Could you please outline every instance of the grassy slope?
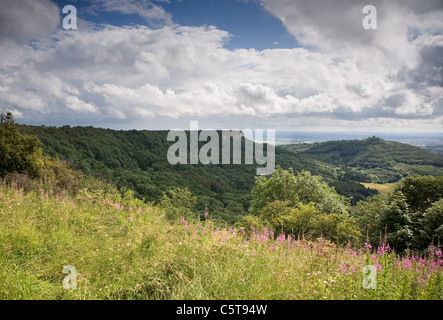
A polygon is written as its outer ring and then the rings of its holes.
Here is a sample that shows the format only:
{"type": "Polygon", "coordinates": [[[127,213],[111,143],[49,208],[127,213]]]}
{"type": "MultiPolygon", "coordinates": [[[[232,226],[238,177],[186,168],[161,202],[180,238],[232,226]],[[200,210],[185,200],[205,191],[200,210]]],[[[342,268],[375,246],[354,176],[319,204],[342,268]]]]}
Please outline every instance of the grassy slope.
{"type": "Polygon", "coordinates": [[[384,184],[372,183],[362,183],[365,187],[378,190],[380,194],[386,195],[394,190],[395,186],[398,183],[388,183],[384,184]]]}
{"type": "Polygon", "coordinates": [[[425,260],[422,265],[409,259],[401,259],[392,254],[377,254],[372,257],[356,248],[337,248],[322,242],[310,243],[281,236],[274,239],[265,231],[246,237],[240,230],[216,229],[210,220],[202,222],[168,222],[160,209],[142,203],[128,196],[124,200],[115,196],[86,192],[75,200],[68,196],[51,194],[50,190],[26,194],[21,190],[0,185],[0,299],[443,299],[442,268],[431,259],[425,260]],[[364,289],[362,283],[364,275],[361,270],[365,264],[377,265],[377,290],[364,289]],[[62,271],[65,265],[73,265],[78,273],[77,290],[63,290],[62,282],[65,275],[62,271]]]}
{"type": "Polygon", "coordinates": [[[344,165],[365,174],[373,182],[385,183],[397,181],[410,174],[430,175],[439,176],[443,175],[443,157],[417,147],[392,141],[386,141],[382,139],[373,137],[362,140],[330,141],[320,143],[308,144],[300,144],[286,145],[281,147],[295,153],[310,156],[321,161],[336,165],[344,165]]]}

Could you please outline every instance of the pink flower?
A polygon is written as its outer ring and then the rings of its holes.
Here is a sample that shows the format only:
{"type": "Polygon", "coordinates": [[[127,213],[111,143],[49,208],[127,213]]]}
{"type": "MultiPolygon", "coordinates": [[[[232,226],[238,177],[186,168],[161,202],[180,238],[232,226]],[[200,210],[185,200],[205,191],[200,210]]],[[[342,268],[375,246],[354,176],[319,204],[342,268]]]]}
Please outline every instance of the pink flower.
{"type": "Polygon", "coordinates": [[[209,217],[208,216],[208,212],[206,210],[204,214],[205,218],[209,217]]]}
{"type": "Polygon", "coordinates": [[[133,212],[133,208],[131,206],[129,209],[130,212],[133,212]]]}
{"type": "Polygon", "coordinates": [[[202,232],[203,235],[207,234],[206,233],[206,229],[203,229],[202,232]]]}
{"type": "Polygon", "coordinates": [[[181,223],[187,223],[187,222],[183,217],[181,220],[181,223]]]}
{"type": "Polygon", "coordinates": [[[437,249],[439,250],[435,251],[435,255],[440,258],[442,255],[442,249],[437,249]]]}
{"type": "Polygon", "coordinates": [[[252,231],[254,229],[253,225],[251,225],[250,228],[252,231]]]}
{"type": "Polygon", "coordinates": [[[343,273],[347,271],[347,267],[345,263],[341,263],[339,266],[339,270],[342,274],[343,273]]]}
{"type": "Polygon", "coordinates": [[[429,268],[433,271],[435,271],[433,272],[437,271],[437,268],[438,266],[436,261],[431,261],[429,264],[429,268]]]}
{"type": "Polygon", "coordinates": [[[365,241],[365,248],[368,250],[370,250],[372,247],[370,243],[368,242],[367,244],[365,241]]]}
{"type": "Polygon", "coordinates": [[[129,218],[129,221],[133,221],[133,217],[131,215],[129,218]]]}
{"type": "Polygon", "coordinates": [[[411,268],[411,261],[409,259],[406,259],[403,261],[404,267],[405,270],[410,270],[411,268]]]}
{"type": "Polygon", "coordinates": [[[386,244],[383,241],[382,246],[378,246],[378,253],[382,253],[380,254],[383,255],[386,253],[389,253],[390,249],[390,248],[389,244],[384,245],[386,244]]]}
{"type": "Polygon", "coordinates": [[[355,272],[355,267],[354,266],[350,266],[350,270],[351,272],[355,272]]]}
{"type": "Polygon", "coordinates": [[[376,264],[375,267],[377,271],[381,271],[382,270],[382,266],[378,264],[376,264]]]}

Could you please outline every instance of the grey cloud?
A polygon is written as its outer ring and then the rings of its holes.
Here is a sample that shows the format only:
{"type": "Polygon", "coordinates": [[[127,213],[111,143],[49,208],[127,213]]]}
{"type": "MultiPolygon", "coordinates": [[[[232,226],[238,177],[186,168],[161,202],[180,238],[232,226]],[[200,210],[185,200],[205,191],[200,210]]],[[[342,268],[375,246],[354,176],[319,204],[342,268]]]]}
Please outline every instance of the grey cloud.
{"type": "Polygon", "coordinates": [[[16,40],[26,40],[44,37],[47,36],[56,30],[60,22],[60,9],[52,2],[48,0],[32,1],[34,0],[3,0],[1,4],[0,17],[0,37],[5,37],[16,40]]]}

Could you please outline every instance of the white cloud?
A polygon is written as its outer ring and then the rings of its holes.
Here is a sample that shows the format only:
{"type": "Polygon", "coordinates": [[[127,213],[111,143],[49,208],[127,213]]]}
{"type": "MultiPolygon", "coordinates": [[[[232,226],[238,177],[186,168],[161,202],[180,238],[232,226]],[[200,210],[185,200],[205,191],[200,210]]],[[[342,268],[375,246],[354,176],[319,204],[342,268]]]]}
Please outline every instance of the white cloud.
{"type": "MultiPolygon", "coordinates": [[[[123,124],[143,120],[155,122],[158,118],[191,119],[198,117],[215,119],[229,127],[232,116],[249,127],[268,122],[276,126],[310,122],[344,124],[369,123],[382,126],[395,124],[404,125],[406,120],[435,128],[438,123],[442,124],[443,103],[441,55],[439,50],[443,47],[442,24],[431,9],[418,14],[412,4],[397,12],[392,10],[397,3],[385,7],[380,1],[376,3],[380,13],[378,33],[369,34],[361,26],[362,12],[353,17],[354,8],[349,1],[344,3],[347,7],[335,2],[320,10],[317,1],[300,1],[295,5],[290,1],[265,0],[264,7],[282,20],[287,28],[303,43],[317,48],[271,49],[260,51],[249,49],[227,50],[224,45],[231,35],[215,27],[187,27],[169,25],[156,29],[140,26],[88,28],[67,31],[60,29],[53,35],[53,42],[38,41],[31,44],[1,39],[0,70],[0,104],[42,123],[75,121],[96,125],[106,121],[118,121],[123,124]],[[404,26],[398,22],[408,18],[404,26]],[[376,118],[392,120],[376,122],[376,118]],[[351,28],[358,21],[357,31],[351,28]],[[383,22],[389,13],[390,21],[383,22]],[[331,17],[335,12],[339,17],[331,17]]],[[[154,8],[151,2],[126,1],[127,13],[133,12],[138,5],[149,11],[154,8]]],[[[109,9],[123,12],[124,8],[117,6],[109,9]]],[[[167,15],[159,14],[155,16],[168,21],[167,15]]]]}
{"type": "Polygon", "coordinates": [[[65,99],[67,107],[72,110],[78,112],[98,113],[98,111],[96,107],[89,103],[87,103],[81,100],[76,96],[67,96],[65,99]]]}
{"type": "MultiPolygon", "coordinates": [[[[116,12],[124,14],[135,14],[140,16],[145,19],[146,22],[153,25],[172,25],[172,18],[170,14],[165,11],[162,7],[155,4],[151,1],[147,0],[93,0],[91,5],[88,10],[95,11],[99,11],[116,12]]],[[[161,2],[167,2],[166,0],[161,2]]]]}

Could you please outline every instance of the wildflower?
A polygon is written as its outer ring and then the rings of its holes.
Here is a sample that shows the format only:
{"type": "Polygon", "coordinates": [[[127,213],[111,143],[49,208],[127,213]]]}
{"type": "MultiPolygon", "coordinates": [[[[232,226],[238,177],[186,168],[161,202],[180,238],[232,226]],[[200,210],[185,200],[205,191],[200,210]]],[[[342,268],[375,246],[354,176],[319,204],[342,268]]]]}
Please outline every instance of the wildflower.
{"type": "Polygon", "coordinates": [[[207,234],[206,233],[206,229],[203,229],[202,234],[203,235],[207,234]]]}
{"type": "Polygon", "coordinates": [[[181,223],[185,223],[186,225],[187,221],[183,218],[181,219],[181,223]]]}
{"type": "Polygon", "coordinates": [[[351,272],[355,272],[355,267],[351,265],[350,268],[350,270],[351,272]]]}
{"type": "Polygon", "coordinates": [[[339,266],[339,270],[342,274],[343,273],[347,271],[347,267],[345,263],[341,263],[339,266]]]}
{"type": "Polygon", "coordinates": [[[434,248],[431,246],[428,250],[429,255],[431,255],[431,257],[434,253],[434,248]]]}
{"type": "Polygon", "coordinates": [[[231,228],[229,228],[229,232],[233,233],[233,229],[231,228]]]}
{"type": "Polygon", "coordinates": [[[438,266],[436,261],[431,261],[429,264],[429,268],[433,271],[435,271],[433,272],[437,271],[437,266],[438,266]]]}
{"type": "Polygon", "coordinates": [[[410,270],[411,268],[411,261],[408,259],[406,259],[403,261],[404,265],[404,269],[406,270],[410,270]]]}
{"type": "Polygon", "coordinates": [[[244,229],[242,227],[241,232],[244,236],[245,234],[246,233],[244,229]]]}
{"type": "Polygon", "coordinates": [[[381,271],[382,270],[382,266],[378,264],[376,264],[375,267],[377,271],[381,271]]]}
{"type": "Polygon", "coordinates": [[[442,249],[437,249],[439,250],[435,251],[435,255],[440,258],[442,255],[442,249]]]}
{"type": "Polygon", "coordinates": [[[133,208],[131,207],[129,207],[129,211],[132,212],[133,212],[133,208]]]}
{"type": "Polygon", "coordinates": [[[382,255],[386,254],[384,253],[389,253],[390,249],[390,248],[389,244],[384,245],[386,244],[383,241],[382,246],[378,246],[378,247],[377,251],[382,255]]]}
{"type": "Polygon", "coordinates": [[[129,221],[133,222],[131,221],[133,221],[133,217],[131,216],[129,217],[129,221]]]}
{"type": "Polygon", "coordinates": [[[204,214],[205,218],[207,218],[209,214],[208,213],[206,210],[204,214]]]}
{"type": "Polygon", "coordinates": [[[54,193],[52,189],[48,192],[52,195],[54,194],[52,193],[54,193]]]}
{"type": "Polygon", "coordinates": [[[251,230],[254,230],[254,228],[252,224],[250,227],[251,230]]]}
{"type": "Polygon", "coordinates": [[[368,250],[370,250],[372,247],[370,243],[368,242],[367,244],[365,241],[365,248],[368,250]]]}

